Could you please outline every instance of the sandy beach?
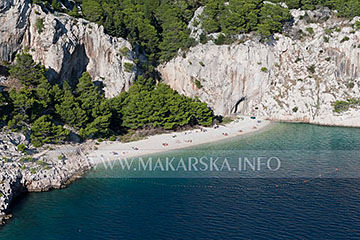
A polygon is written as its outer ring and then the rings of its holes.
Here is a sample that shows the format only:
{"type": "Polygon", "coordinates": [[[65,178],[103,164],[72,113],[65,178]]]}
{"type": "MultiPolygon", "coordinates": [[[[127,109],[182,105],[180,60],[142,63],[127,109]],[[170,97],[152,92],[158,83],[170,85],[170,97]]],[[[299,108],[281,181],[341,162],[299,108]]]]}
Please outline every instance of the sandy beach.
{"type": "Polygon", "coordinates": [[[240,116],[232,122],[224,126],[220,125],[216,127],[204,127],[186,131],[169,133],[151,136],[139,141],[127,143],[113,142],[109,141],[103,142],[99,145],[97,150],[90,151],[88,156],[94,161],[104,159],[131,158],[163,152],[180,149],[191,147],[198,145],[224,140],[230,138],[255,132],[265,128],[270,125],[270,121],[258,119],[252,119],[248,116],[240,116]]]}

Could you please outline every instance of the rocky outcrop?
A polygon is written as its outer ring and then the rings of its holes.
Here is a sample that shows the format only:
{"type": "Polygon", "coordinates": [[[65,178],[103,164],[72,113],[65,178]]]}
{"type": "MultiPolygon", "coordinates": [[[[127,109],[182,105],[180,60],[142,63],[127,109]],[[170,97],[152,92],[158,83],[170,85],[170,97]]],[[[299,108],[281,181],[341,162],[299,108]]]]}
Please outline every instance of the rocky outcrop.
{"type": "Polygon", "coordinates": [[[333,16],[327,19],[328,11],[309,12],[294,10],[292,12],[295,19],[294,25],[287,34],[276,34],[272,42],[264,44],[259,42],[251,35],[247,35],[244,40],[230,45],[217,46],[211,41],[204,45],[199,45],[190,49],[186,54],[181,54],[166,64],[159,67],[160,72],[166,83],[179,92],[192,97],[197,97],[206,102],[214,109],[215,113],[224,115],[237,113],[257,115],[268,119],[286,121],[297,121],[329,125],[360,126],[360,110],[355,108],[343,113],[334,113],[334,101],[360,97],[360,31],[355,29],[353,25],[358,19],[350,21],[339,19],[333,16]]]}
{"type": "Polygon", "coordinates": [[[16,52],[22,48],[21,43],[23,40],[28,24],[28,18],[30,14],[31,10],[30,0],[0,0],[0,60],[5,61],[9,61],[13,60],[16,52]]]}
{"type": "Polygon", "coordinates": [[[8,0],[0,0],[0,29],[2,33],[0,37],[0,60],[10,61],[14,59],[15,54],[21,49],[29,51],[37,62],[41,62],[45,67],[49,69],[48,74],[49,79],[60,82],[67,80],[73,82],[81,76],[82,72],[88,71],[95,82],[103,83],[106,97],[111,97],[116,95],[120,92],[128,89],[136,76],[136,68],[133,60],[137,57],[132,48],[131,44],[124,39],[112,37],[104,33],[104,28],[96,24],[87,21],[83,19],[76,19],[61,13],[51,13],[46,9],[42,8],[38,5],[31,5],[28,1],[8,0]]]}
{"type": "Polygon", "coordinates": [[[72,145],[64,146],[57,146],[52,150],[45,150],[39,153],[33,153],[30,149],[26,154],[18,151],[16,146],[21,143],[30,146],[26,139],[22,134],[3,132],[0,136],[0,216],[0,225],[10,218],[11,214],[7,213],[13,199],[23,192],[40,192],[47,191],[51,189],[55,189],[64,188],[68,184],[82,176],[94,166],[83,153],[88,146],[72,145]]]}

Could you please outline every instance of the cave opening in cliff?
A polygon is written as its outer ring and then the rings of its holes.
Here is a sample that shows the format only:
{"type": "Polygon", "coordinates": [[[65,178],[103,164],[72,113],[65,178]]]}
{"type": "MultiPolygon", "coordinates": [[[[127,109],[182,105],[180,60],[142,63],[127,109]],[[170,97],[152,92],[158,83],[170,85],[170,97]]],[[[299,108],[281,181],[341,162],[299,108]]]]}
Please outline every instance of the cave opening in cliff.
{"type": "Polygon", "coordinates": [[[245,101],[246,99],[246,97],[241,97],[236,103],[233,108],[232,107],[231,113],[237,113],[238,112],[238,108],[240,104],[241,103],[245,101]]]}

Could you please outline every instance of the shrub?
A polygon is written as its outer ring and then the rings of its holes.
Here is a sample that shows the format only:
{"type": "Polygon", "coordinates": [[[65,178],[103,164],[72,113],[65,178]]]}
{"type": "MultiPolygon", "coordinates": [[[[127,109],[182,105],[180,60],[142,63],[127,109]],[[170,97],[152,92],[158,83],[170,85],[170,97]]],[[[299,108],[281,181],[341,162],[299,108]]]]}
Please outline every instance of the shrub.
{"type": "Polygon", "coordinates": [[[346,111],[349,109],[349,103],[346,101],[336,101],[334,105],[334,111],[338,113],[346,111]]]}
{"type": "Polygon", "coordinates": [[[262,67],[261,70],[261,71],[266,73],[267,71],[268,73],[268,69],[266,67],[262,67]]]}
{"type": "Polygon", "coordinates": [[[353,82],[349,82],[347,85],[347,87],[351,89],[355,87],[355,83],[353,82]]]}
{"type": "Polygon", "coordinates": [[[56,11],[61,11],[61,6],[59,2],[56,1],[58,0],[52,0],[51,4],[52,8],[56,11]]]}
{"type": "Polygon", "coordinates": [[[307,30],[306,31],[310,34],[314,34],[314,32],[313,28],[309,27],[305,29],[307,30]]]}
{"type": "Polygon", "coordinates": [[[221,34],[219,34],[218,38],[213,42],[217,45],[221,45],[225,44],[226,39],[225,35],[221,34]]]}
{"type": "Polygon", "coordinates": [[[359,101],[360,100],[358,100],[354,98],[351,98],[347,100],[348,104],[351,105],[357,105],[359,101]]]}
{"type": "Polygon", "coordinates": [[[315,69],[316,69],[315,65],[310,65],[312,66],[308,67],[308,71],[312,73],[313,75],[315,73],[315,69]]]}
{"type": "Polygon", "coordinates": [[[360,29],[360,21],[356,21],[354,25],[354,27],[357,31],[358,30],[360,29]]]}
{"type": "Polygon", "coordinates": [[[23,144],[19,144],[17,147],[18,151],[23,152],[23,153],[26,152],[27,147],[23,144]]]}
{"type": "Polygon", "coordinates": [[[332,34],[332,30],[328,28],[327,29],[326,28],[324,32],[329,35],[332,34]]]}
{"type": "Polygon", "coordinates": [[[202,44],[206,44],[208,42],[208,38],[206,34],[202,33],[200,36],[200,43],[202,44]]]}
{"type": "Polygon", "coordinates": [[[125,72],[132,72],[134,69],[134,65],[132,63],[126,62],[124,64],[124,68],[125,72]]]}
{"type": "Polygon", "coordinates": [[[44,22],[43,18],[37,18],[35,24],[35,26],[39,34],[43,32],[44,28],[44,22]]]}
{"type": "Polygon", "coordinates": [[[346,41],[349,41],[350,39],[350,38],[346,36],[339,42],[342,43],[346,41]]]}
{"type": "Polygon", "coordinates": [[[292,110],[295,114],[298,110],[298,107],[297,106],[293,108],[292,110]]]}
{"type": "Polygon", "coordinates": [[[21,163],[34,162],[34,159],[31,157],[22,157],[20,160],[21,163]]]}
{"type": "MultiPolygon", "coordinates": [[[[69,15],[76,18],[81,16],[78,11],[77,7],[75,6],[73,6],[73,9],[69,12],[68,13],[69,15]]],[[[77,22],[76,19],[75,21],[77,22]]]]}
{"type": "Polygon", "coordinates": [[[195,79],[195,84],[198,89],[201,89],[203,87],[201,83],[198,79],[195,79]]]}
{"type": "Polygon", "coordinates": [[[120,52],[122,56],[127,56],[130,51],[131,50],[127,47],[124,47],[120,49],[120,52]]]}
{"type": "Polygon", "coordinates": [[[225,117],[221,119],[221,123],[222,125],[226,125],[234,121],[232,118],[228,117],[225,117]]]}
{"type": "Polygon", "coordinates": [[[329,41],[329,37],[325,36],[324,35],[323,39],[325,43],[328,43],[329,41]]]}
{"type": "Polygon", "coordinates": [[[41,160],[38,160],[36,163],[40,166],[44,167],[49,165],[49,164],[41,160]]]}
{"type": "Polygon", "coordinates": [[[116,136],[110,136],[109,139],[109,141],[116,141],[117,140],[116,136]]]}

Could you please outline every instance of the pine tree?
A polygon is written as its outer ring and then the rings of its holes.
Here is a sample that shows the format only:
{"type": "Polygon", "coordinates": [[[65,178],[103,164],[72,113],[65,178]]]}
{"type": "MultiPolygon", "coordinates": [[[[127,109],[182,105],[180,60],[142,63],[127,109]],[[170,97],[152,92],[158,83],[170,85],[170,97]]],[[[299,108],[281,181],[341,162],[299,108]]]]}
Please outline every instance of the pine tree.
{"type": "Polygon", "coordinates": [[[79,129],[86,126],[88,119],[86,115],[86,111],[80,108],[79,104],[73,94],[68,90],[64,92],[64,95],[61,103],[55,106],[56,112],[65,123],[77,129],[79,129]]]}
{"type": "Polygon", "coordinates": [[[35,90],[27,88],[22,88],[21,90],[17,91],[14,89],[11,90],[9,94],[14,109],[12,114],[16,120],[11,122],[10,121],[10,125],[14,127],[18,127],[17,125],[19,124],[30,123],[37,118],[38,113],[41,111],[41,104],[36,98],[36,94],[35,90]]]}
{"type": "Polygon", "coordinates": [[[35,63],[31,55],[27,53],[21,53],[23,54],[18,54],[16,58],[16,64],[10,67],[10,71],[9,72],[12,77],[16,78],[25,86],[36,86],[41,82],[46,81],[45,73],[45,69],[42,65],[38,64],[35,63]]]}
{"type": "Polygon", "coordinates": [[[46,143],[60,143],[63,141],[65,141],[70,132],[68,131],[70,130],[63,129],[62,126],[56,126],[52,121],[52,117],[48,115],[44,115],[37,119],[32,125],[30,138],[32,143],[35,147],[39,147],[46,143]]]}
{"type": "Polygon", "coordinates": [[[81,129],[80,132],[80,136],[84,137],[85,138],[92,138],[108,136],[110,133],[109,127],[111,119],[111,114],[106,114],[108,115],[105,115],[97,117],[94,121],[87,125],[85,129],[81,129]]]}
{"type": "Polygon", "coordinates": [[[102,103],[105,99],[100,93],[99,89],[94,84],[91,79],[91,77],[89,73],[88,72],[84,72],[81,78],[80,78],[75,91],[81,108],[86,111],[87,116],[94,119],[100,115],[102,115],[101,112],[102,111],[101,106],[102,103]]]}

